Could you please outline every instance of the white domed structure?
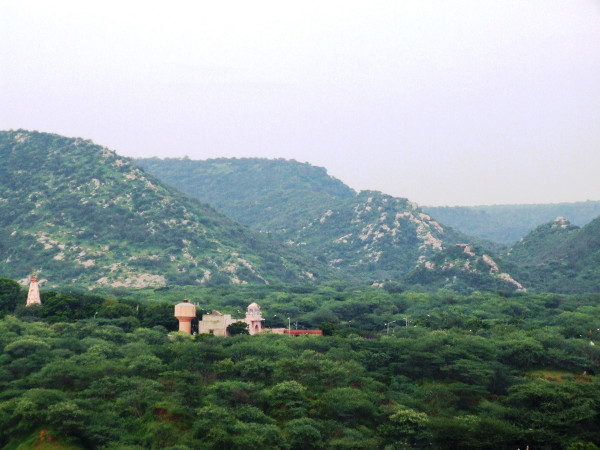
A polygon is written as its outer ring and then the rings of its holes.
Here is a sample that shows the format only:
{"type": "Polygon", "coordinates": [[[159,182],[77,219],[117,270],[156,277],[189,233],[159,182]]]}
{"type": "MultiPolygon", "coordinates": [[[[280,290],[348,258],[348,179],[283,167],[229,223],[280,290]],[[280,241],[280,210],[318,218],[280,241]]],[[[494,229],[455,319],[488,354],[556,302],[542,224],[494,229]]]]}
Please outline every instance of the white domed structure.
{"type": "Polygon", "coordinates": [[[263,327],[262,326],[262,321],[264,320],[262,317],[262,312],[260,311],[260,307],[257,303],[253,302],[248,306],[245,319],[243,321],[248,324],[248,329],[250,336],[261,332],[263,327]]]}

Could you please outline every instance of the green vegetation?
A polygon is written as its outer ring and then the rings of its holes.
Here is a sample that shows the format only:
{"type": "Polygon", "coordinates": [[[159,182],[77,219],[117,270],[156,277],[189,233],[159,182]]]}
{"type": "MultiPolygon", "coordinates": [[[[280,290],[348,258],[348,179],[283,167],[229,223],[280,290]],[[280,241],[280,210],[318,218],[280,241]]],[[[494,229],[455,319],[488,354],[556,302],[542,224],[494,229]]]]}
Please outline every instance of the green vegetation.
{"type": "Polygon", "coordinates": [[[600,287],[600,217],[580,229],[564,220],[543,224],[507,251],[463,235],[437,222],[411,202],[372,191],[354,193],[323,170],[295,162],[256,160],[216,160],[185,169],[188,160],[166,161],[185,183],[198,187],[207,179],[207,192],[219,192],[225,179],[230,186],[219,193],[220,206],[239,212],[247,208],[246,223],[289,244],[279,243],[229,220],[206,205],[167,186],[109,150],[86,141],[39,133],[13,131],[0,133],[0,446],[4,448],[228,448],[257,447],[289,449],[322,448],[595,448],[600,442],[600,295],[600,287]],[[295,338],[267,333],[250,337],[244,323],[230,326],[231,338],[179,334],[172,307],[184,297],[199,305],[198,315],[215,309],[239,318],[250,302],[260,303],[267,327],[321,328],[324,336],[295,338]],[[54,287],[42,291],[42,306],[24,307],[26,294],[12,278],[29,273],[32,264],[54,287]],[[536,290],[573,294],[538,294],[536,290]],[[193,184],[199,166],[204,172],[193,184]]]}
{"type": "Polygon", "coordinates": [[[323,214],[329,209],[334,208],[338,201],[354,197],[356,193],[340,181],[328,175],[325,169],[290,160],[278,159],[274,160],[255,158],[221,158],[202,161],[173,158],[134,159],[134,162],[166,183],[209,204],[217,210],[241,223],[259,231],[285,235],[289,228],[306,223],[323,214]]]}
{"type": "Polygon", "coordinates": [[[449,289],[462,294],[467,294],[479,291],[504,292],[524,291],[525,289],[520,283],[512,278],[509,273],[513,273],[514,268],[506,263],[499,257],[477,245],[459,244],[445,248],[409,274],[405,281],[413,290],[417,285],[426,290],[449,289]]]}
{"type": "Polygon", "coordinates": [[[547,204],[474,206],[466,207],[442,207],[424,206],[423,209],[444,223],[468,235],[478,237],[506,245],[512,245],[541,224],[552,221],[558,217],[564,217],[579,226],[584,226],[600,215],[600,201],[547,204]]]}
{"type": "Polygon", "coordinates": [[[600,214],[600,201],[546,205],[516,205],[469,207],[420,208],[406,199],[396,198],[374,191],[364,191],[356,195],[350,189],[328,176],[325,170],[292,161],[255,159],[194,161],[187,159],[153,159],[135,160],[168,183],[172,184],[260,231],[273,233],[274,237],[294,245],[335,270],[335,277],[373,282],[395,282],[405,287],[421,290],[448,288],[464,294],[478,290],[505,291],[526,289],[541,292],[598,292],[600,288],[599,257],[594,250],[600,247],[600,225],[591,220],[600,214]],[[482,238],[506,244],[513,243],[541,223],[558,216],[572,217],[579,224],[589,223],[580,231],[570,223],[551,233],[542,226],[507,250],[502,244],[495,244],[482,238]],[[465,244],[475,251],[474,256],[464,252],[465,244]],[[442,221],[433,220],[425,210],[442,221]]]}
{"type": "Polygon", "coordinates": [[[507,251],[504,259],[513,266],[513,273],[527,285],[532,286],[541,291],[572,293],[600,292],[600,217],[580,229],[563,219],[541,225],[507,251]]]}
{"type": "MultiPolygon", "coordinates": [[[[139,164],[165,182],[212,205],[218,210],[259,231],[271,233],[280,240],[292,244],[335,269],[338,278],[349,278],[367,281],[404,280],[418,264],[428,260],[444,247],[466,242],[475,243],[493,251],[499,250],[498,246],[456,232],[434,221],[413,203],[404,198],[396,198],[374,191],[366,191],[356,194],[349,188],[328,175],[324,169],[293,161],[256,159],[221,159],[202,161],[151,158],[134,160],[139,164]]],[[[478,273],[477,289],[487,286],[507,285],[487,273],[478,273]]]]}
{"type": "MultiPolygon", "coordinates": [[[[337,282],[288,288],[269,286],[233,286],[197,289],[190,299],[205,308],[235,313],[253,301],[259,302],[270,326],[280,326],[289,317],[301,327],[314,327],[325,322],[331,336],[294,338],[280,335],[238,336],[224,339],[208,335],[188,336],[175,332],[170,340],[166,334],[177,322],[156,326],[149,309],[163,304],[171,321],[173,301],[193,288],[166,288],[133,292],[126,298],[42,292],[43,307],[18,308],[0,321],[0,447],[13,448],[28,441],[33,446],[43,435],[73,448],[237,448],[260,445],[269,448],[526,448],[593,448],[600,443],[600,350],[592,342],[599,341],[600,297],[596,294],[579,295],[475,294],[466,297],[446,290],[435,293],[398,292],[394,285],[390,289],[349,287],[337,282]],[[72,296],[80,307],[73,307],[72,296]]],[[[11,280],[0,280],[0,291],[11,291],[11,280]]],[[[21,301],[23,293],[14,291],[9,301],[21,301]]]]}
{"type": "Polygon", "coordinates": [[[327,276],[328,268],[273,240],[252,231],[215,212],[212,208],[163,184],[114,152],[85,140],[67,138],[56,135],[19,130],[0,132],[0,273],[15,278],[25,277],[34,265],[41,278],[50,280],[50,286],[69,285],[98,287],[107,286],[138,287],[170,284],[298,282],[327,276]]]}

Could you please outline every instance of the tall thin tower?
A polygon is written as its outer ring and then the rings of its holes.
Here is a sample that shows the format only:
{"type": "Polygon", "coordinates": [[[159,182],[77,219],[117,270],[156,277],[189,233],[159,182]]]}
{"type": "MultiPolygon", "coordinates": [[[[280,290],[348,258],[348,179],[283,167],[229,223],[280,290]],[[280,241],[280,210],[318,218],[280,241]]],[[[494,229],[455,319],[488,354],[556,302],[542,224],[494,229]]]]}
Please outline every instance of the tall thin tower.
{"type": "Polygon", "coordinates": [[[41,306],[41,300],[38,283],[36,276],[34,271],[30,284],[26,305],[26,307],[37,304],[41,306]]]}

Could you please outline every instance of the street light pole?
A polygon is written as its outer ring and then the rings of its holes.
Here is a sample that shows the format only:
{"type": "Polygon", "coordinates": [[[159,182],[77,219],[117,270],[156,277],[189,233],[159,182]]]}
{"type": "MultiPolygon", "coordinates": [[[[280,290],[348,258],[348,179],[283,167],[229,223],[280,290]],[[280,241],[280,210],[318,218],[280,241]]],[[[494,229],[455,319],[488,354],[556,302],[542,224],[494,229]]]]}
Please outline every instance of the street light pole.
{"type": "Polygon", "coordinates": [[[395,321],[389,322],[385,325],[387,325],[387,331],[386,335],[390,336],[389,335],[389,325],[392,323],[394,323],[398,320],[393,320],[395,321]]]}

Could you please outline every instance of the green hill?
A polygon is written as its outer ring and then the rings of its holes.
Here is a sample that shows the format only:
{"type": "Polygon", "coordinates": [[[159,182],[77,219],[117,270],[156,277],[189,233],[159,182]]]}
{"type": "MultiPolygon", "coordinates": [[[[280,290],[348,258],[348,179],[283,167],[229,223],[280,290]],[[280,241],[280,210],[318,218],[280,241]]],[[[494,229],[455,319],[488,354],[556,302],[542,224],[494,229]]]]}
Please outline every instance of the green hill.
{"type": "Polygon", "coordinates": [[[426,261],[421,262],[418,267],[409,274],[406,281],[410,286],[420,285],[430,290],[442,288],[455,290],[464,294],[471,294],[474,290],[481,291],[508,292],[514,291],[519,292],[526,292],[526,287],[513,278],[514,268],[490,251],[478,245],[472,245],[463,243],[445,248],[426,261]]]}
{"type": "Polygon", "coordinates": [[[258,231],[278,233],[285,233],[294,224],[307,222],[331,208],[340,200],[354,197],[356,193],[342,182],[328,175],[325,169],[291,160],[251,158],[214,159],[202,161],[170,158],[164,159],[151,158],[147,159],[136,159],[135,163],[165,182],[209,204],[224,214],[258,231]]]}
{"type": "Polygon", "coordinates": [[[294,245],[305,249],[311,254],[332,266],[364,279],[377,280],[402,278],[418,265],[419,261],[432,256],[450,242],[455,243],[459,238],[452,230],[447,230],[420,210],[417,205],[405,199],[396,198],[373,191],[363,191],[355,197],[339,202],[335,208],[328,210],[298,230],[291,239],[294,245]]]}
{"type": "MultiPolygon", "coordinates": [[[[187,159],[152,159],[135,160],[141,165],[161,179],[212,205],[218,210],[260,231],[273,232],[275,237],[304,251],[341,273],[364,281],[401,280],[413,270],[445,248],[460,243],[472,243],[496,251],[502,247],[477,238],[472,238],[451,229],[433,219],[412,202],[373,191],[364,191],[358,194],[339,181],[329,176],[325,169],[293,161],[258,159],[221,159],[202,161],[194,161],[187,159]]],[[[482,278],[493,280],[486,271],[482,278]]]]}
{"type": "Polygon", "coordinates": [[[579,226],[585,225],[600,215],[600,201],[547,204],[507,205],[498,205],[463,207],[436,207],[426,206],[422,208],[444,223],[471,236],[477,236],[481,238],[507,245],[513,244],[533,230],[539,225],[553,220],[557,217],[566,217],[573,223],[579,226]]]}
{"type": "Polygon", "coordinates": [[[62,137],[58,135],[19,130],[0,132],[0,275],[20,279],[30,274],[32,265],[39,273],[39,278],[48,280],[49,286],[74,284],[92,287],[139,287],[171,284],[301,282],[322,276],[317,264],[300,257],[298,253],[231,221],[208,206],[167,186],[135,165],[131,161],[87,140],[62,137]]]}
{"type": "Polygon", "coordinates": [[[505,259],[517,268],[516,272],[522,281],[542,291],[570,293],[595,292],[600,292],[600,216],[582,228],[573,225],[564,218],[559,218],[554,221],[539,226],[511,248],[507,253],[505,259]]]}

